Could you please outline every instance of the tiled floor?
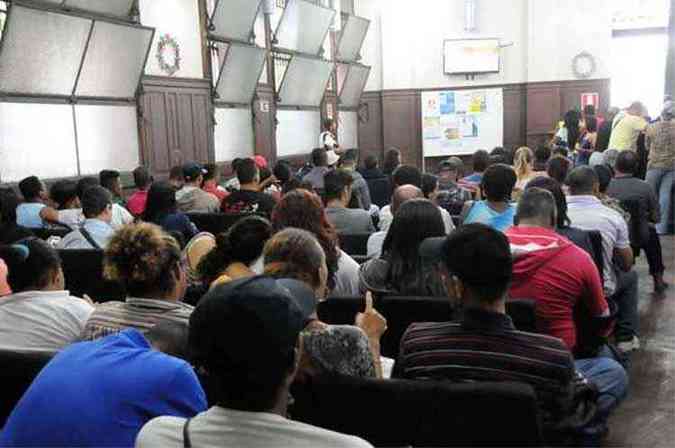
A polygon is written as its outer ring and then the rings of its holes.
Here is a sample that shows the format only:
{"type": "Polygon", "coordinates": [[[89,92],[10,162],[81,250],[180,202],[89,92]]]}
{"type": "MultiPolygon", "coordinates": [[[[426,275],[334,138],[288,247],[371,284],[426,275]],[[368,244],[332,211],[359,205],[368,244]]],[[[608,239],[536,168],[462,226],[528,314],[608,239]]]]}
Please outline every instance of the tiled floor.
{"type": "Polygon", "coordinates": [[[629,396],[610,421],[610,433],[606,445],[616,447],[622,446],[631,447],[669,448],[675,446],[675,237],[662,238],[664,262],[666,266],[666,281],[672,286],[663,297],[655,297],[652,293],[653,285],[644,256],[639,259],[637,267],[640,277],[640,325],[642,349],[633,355],[630,376],[631,383],[629,396]]]}

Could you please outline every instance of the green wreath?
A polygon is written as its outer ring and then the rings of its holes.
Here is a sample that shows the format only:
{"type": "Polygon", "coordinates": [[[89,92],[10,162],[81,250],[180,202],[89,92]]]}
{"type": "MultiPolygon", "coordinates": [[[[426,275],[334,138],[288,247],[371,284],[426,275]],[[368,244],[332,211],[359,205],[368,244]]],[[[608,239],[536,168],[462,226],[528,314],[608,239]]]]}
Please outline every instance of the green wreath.
{"type": "Polygon", "coordinates": [[[180,47],[176,39],[169,34],[165,34],[161,36],[157,45],[157,52],[156,56],[160,69],[169,76],[172,76],[180,70],[181,57],[180,52],[180,47]],[[169,51],[173,53],[173,64],[169,64],[167,61],[166,54],[169,51]]]}

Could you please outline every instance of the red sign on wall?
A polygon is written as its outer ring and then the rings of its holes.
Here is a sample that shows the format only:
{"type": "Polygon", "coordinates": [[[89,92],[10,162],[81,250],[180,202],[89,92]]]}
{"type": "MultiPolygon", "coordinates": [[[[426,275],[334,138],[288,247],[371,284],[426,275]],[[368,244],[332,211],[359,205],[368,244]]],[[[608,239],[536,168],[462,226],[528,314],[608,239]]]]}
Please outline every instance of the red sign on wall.
{"type": "Polygon", "coordinates": [[[581,109],[583,110],[586,106],[590,105],[594,106],[596,111],[598,111],[600,106],[600,99],[598,93],[582,93],[581,96],[581,109]]]}

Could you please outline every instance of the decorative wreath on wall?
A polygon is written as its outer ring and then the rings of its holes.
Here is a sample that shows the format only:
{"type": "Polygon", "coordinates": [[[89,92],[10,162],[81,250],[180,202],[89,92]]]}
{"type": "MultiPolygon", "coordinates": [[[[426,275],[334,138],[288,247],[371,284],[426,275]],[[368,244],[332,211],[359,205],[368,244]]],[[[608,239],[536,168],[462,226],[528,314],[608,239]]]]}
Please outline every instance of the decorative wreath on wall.
{"type": "Polygon", "coordinates": [[[171,76],[180,70],[181,58],[180,47],[176,39],[169,34],[165,34],[160,37],[157,46],[157,52],[156,57],[161,71],[171,76]]]}
{"type": "Polygon", "coordinates": [[[576,77],[581,79],[585,79],[589,78],[596,72],[597,66],[594,56],[589,53],[584,51],[580,53],[573,58],[572,65],[572,69],[576,77]]]}

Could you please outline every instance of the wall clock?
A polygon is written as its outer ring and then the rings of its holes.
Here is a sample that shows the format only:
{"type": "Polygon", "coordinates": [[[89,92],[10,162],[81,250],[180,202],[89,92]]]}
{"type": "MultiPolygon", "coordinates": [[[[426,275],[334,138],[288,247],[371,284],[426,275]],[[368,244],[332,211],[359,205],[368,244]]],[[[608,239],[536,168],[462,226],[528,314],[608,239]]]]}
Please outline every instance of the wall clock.
{"type": "Polygon", "coordinates": [[[584,79],[590,78],[596,71],[597,67],[596,61],[593,55],[585,51],[580,53],[573,58],[572,64],[572,68],[573,72],[577,78],[584,79]]]}

